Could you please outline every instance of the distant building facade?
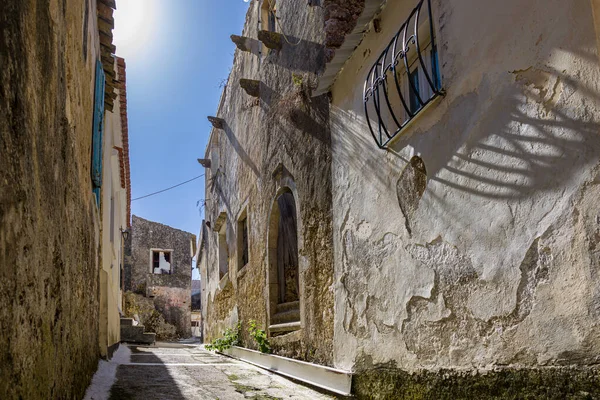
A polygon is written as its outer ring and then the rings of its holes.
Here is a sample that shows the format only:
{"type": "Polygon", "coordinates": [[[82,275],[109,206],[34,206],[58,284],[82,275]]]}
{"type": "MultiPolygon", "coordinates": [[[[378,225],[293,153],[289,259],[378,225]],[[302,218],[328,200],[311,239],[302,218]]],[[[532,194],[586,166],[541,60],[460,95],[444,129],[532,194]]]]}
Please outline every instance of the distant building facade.
{"type": "Polygon", "coordinates": [[[196,337],[202,337],[202,316],[201,309],[202,311],[201,296],[201,280],[192,280],[191,301],[192,301],[191,308],[192,308],[191,321],[192,335],[196,337]]]}
{"type": "Polygon", "coordinates": [[[158,223],[146,220],[134,215],[132,219],[131,234],[128,261],[125,266],[125,290],[132,291],[154,299],[155,308],[164,316],[165,321],[175,326],[180,337],[189,337],[191,333],[191,284],[192,260],[196,239],[195,235],[158,223]]]}
{"type": "MultiPolygon", "coordinates": [[[[197,261],[201,274],[205,341],[210,341],[240,321],[245,328],[251,319],[261,322],[277,354],[354,371],[354,392],[360,397],[390,398],[417,388],[456,397],[472,388],[474,397],[485,398],[491,379],[505,379],[510,390],[523,390],[541,396],[546,387],[566,395],[571,390],[598,393],[593,366],[600,355],[598,315],[600,230],[598,226],[600,151],[599,31],[593,20],[600,12],[596,1],[515,1],[501,2],[421,0],[390,2],[376,0],[299,2],[275,2],[252,0],[242,35],[231,37],[237,46],[233,67],[215,117],[210,118],[213,127],[203,163],[206,168],[206,220],[202,225],[197,261]],[[483,378],[472,373],[480,370],[492,371],[483,378]],[[445,379],[437,375],[439,369],[449,371],[445,379]]],[[[242,345],[254,346],[243,328],[242,345]]]]}

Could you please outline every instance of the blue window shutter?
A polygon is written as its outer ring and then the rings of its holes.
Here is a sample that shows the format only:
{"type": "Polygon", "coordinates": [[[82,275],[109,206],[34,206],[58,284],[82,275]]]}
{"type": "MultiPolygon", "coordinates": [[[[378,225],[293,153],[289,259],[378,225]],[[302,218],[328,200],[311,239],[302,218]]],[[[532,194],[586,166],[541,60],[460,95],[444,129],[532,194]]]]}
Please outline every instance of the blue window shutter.
{"type": "Polygon", "coordinates": [[[103,137],[104,100],[105,88],[105,75],[103,69],[102,63],[98,60],[96,64],[95,92],[94,103],[92,147],[92,161],[91,176],[95,195],[96,193],[97,204],[100,205],[100,190],[95,190],[100,188],[102,184],[102,159],[103,137]]]}

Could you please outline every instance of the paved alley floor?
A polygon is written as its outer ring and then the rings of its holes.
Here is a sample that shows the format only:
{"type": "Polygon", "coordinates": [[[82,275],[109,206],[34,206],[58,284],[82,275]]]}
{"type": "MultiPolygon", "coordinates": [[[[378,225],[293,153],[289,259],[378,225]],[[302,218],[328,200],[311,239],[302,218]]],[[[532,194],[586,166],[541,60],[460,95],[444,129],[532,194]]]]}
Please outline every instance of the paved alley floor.
{"type": "Polygon", "coordinates": [[[242,362],[207,351],[202,346],[167,343],[158,343],[154,346],[139,346],[122,344],[109,363],[101,360],[98,370],[86,394],[85,400],[123,400],[138,399],[142,400],[235,399],[331,399],[335,398],[293,382],[280,376],[242,362]]]}

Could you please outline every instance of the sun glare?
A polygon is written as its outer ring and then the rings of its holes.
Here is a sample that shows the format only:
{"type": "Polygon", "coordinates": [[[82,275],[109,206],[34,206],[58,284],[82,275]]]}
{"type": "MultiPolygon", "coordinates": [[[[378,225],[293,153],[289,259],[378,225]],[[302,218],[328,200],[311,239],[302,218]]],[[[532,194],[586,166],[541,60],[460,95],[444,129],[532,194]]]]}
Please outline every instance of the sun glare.
{"type": "Polygon", "coordinates": [[[130,57],[134,57],[151,41],[155,22],[156,2],[149,0],[119,0],[115,14],[114,42],[117,48],[117,54],[126,58],[130,57]]]}

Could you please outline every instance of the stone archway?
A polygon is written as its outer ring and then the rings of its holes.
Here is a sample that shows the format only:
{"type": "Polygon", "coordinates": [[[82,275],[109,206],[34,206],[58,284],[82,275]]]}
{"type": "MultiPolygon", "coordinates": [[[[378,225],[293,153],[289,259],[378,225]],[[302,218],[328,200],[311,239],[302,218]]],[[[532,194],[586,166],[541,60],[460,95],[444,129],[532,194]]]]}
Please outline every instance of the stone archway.
{"type": "Polygon", "coordinates": [[[297,208],[294,196],[289,188],[283,188],[276,197],[273,203],[270,219],[268,241],[268,265],[269,301],[270,333],[282,333],[298,329],[300,325],[300,298],[298,248],[298,233],[297,208]]]}

